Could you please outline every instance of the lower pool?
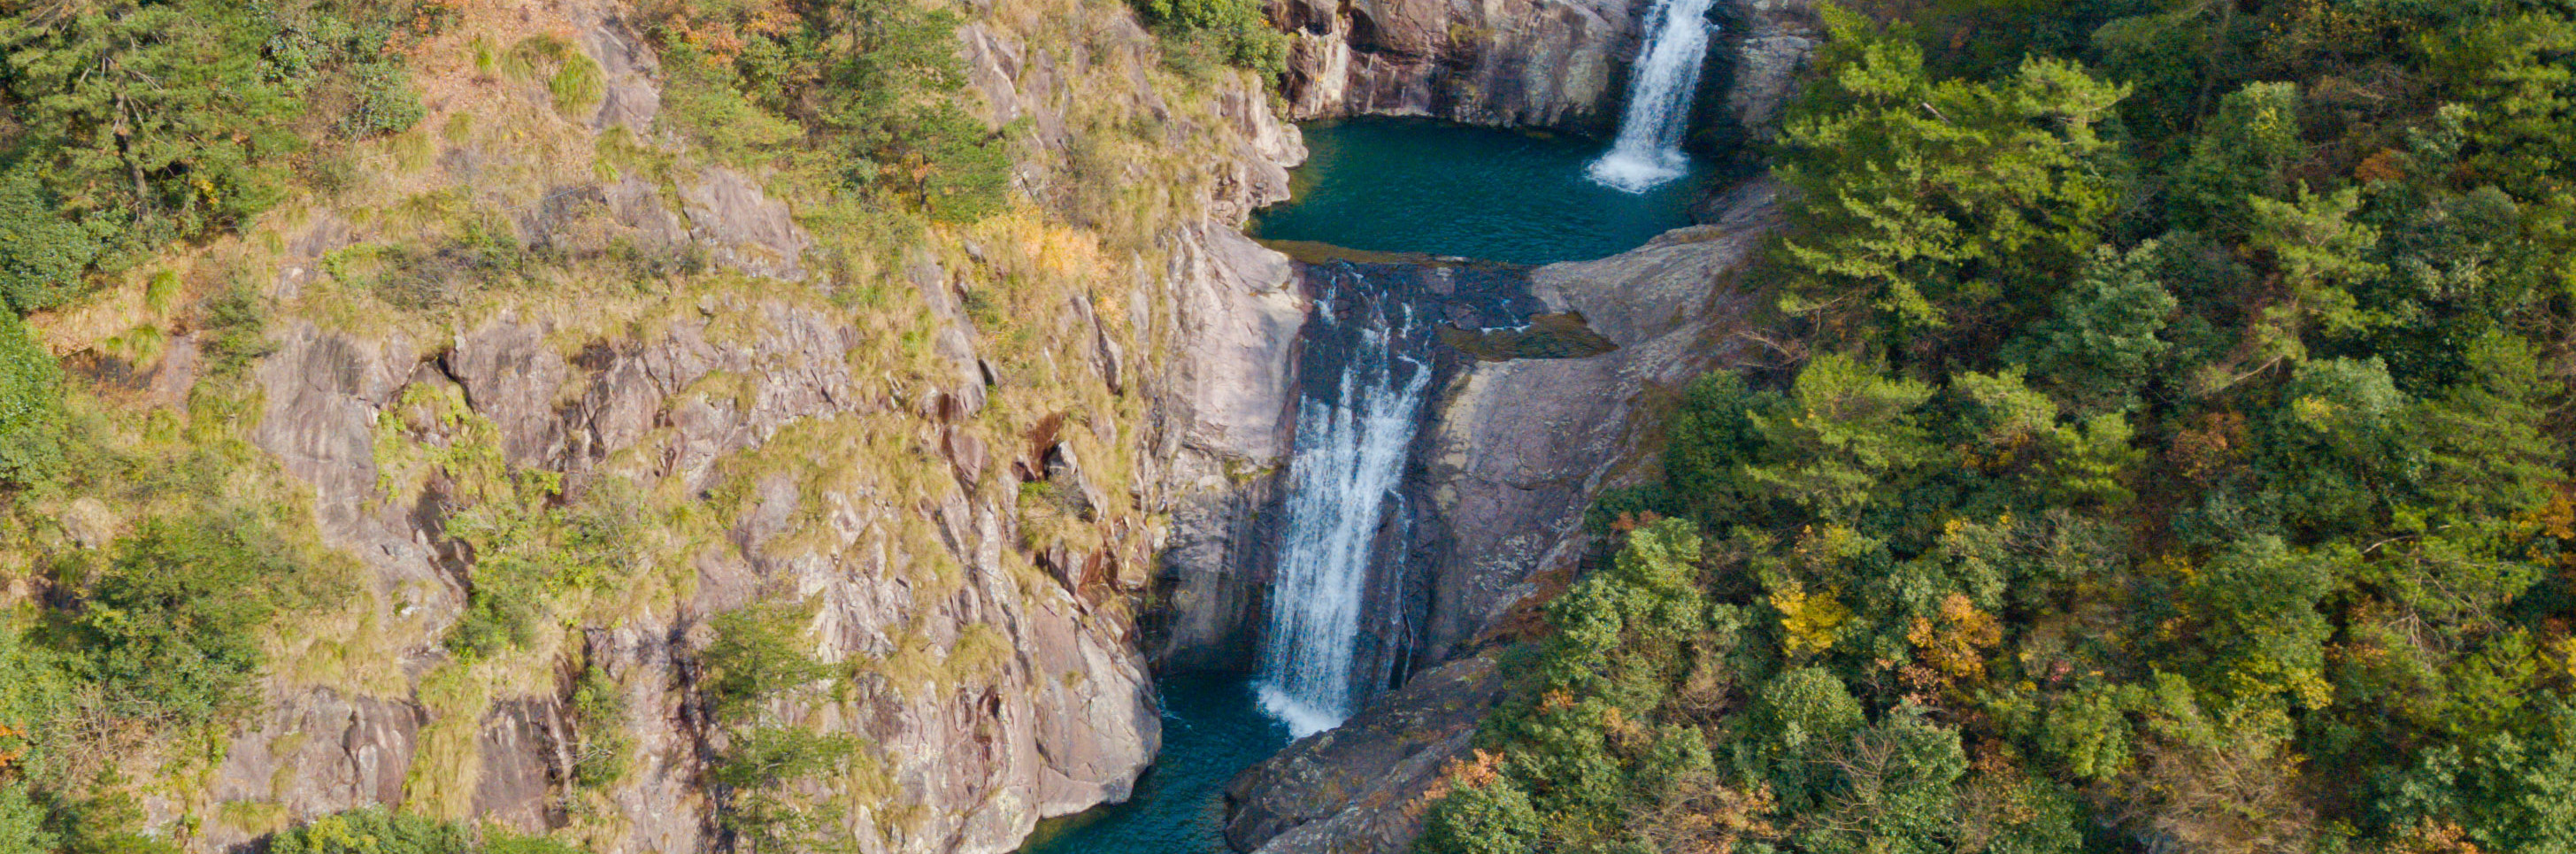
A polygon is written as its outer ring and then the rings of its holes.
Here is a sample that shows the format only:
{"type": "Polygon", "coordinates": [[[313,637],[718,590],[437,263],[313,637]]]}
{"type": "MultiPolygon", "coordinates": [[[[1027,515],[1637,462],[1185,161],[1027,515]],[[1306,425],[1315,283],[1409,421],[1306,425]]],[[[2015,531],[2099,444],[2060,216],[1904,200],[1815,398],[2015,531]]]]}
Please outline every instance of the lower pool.
{"type": "Polygon", "coordinates": [[[1021,849],[1021,854],[1225,854],[1223,788],[1236,774],[1286,747],[1290,740],[1286,726],[1261,712],[1249,683],[1238,677],[1177,676],[1161,680],[1164,732],[1161,752],[1127,802],[1041,823],[1021,849]]]}
{"type": "Polygon", "coordinates": [[[1600,258],[1633,249],[1665,230],[1689,224],[1689,209],[1706,187],[1707,169],[1637,195],[1594,183],[1587,174],[1588,165],[1608,148],[1606,143],[1588,139],[1412,120],[1355,119],[1303,125],[1310,160],[1293,173],[1294,200],[1256,213],[1251,234],[1262,239],[1319,242],[1359,250],[1421,253],[1525,264],[1600,258]]]}

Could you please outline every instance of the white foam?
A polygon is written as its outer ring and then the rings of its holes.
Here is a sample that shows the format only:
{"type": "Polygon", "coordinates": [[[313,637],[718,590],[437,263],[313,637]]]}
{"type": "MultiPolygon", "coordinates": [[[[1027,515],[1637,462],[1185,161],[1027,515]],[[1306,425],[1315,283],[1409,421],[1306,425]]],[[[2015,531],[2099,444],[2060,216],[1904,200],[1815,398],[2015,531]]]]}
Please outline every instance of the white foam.
{"type": "Polygon", "coordinates": [[[1338,727],[1347,718],[1298,700],[1276,685],[1264,682],[1257,687],[1258,699],[1265,713],[1289,726],[1293,738],[1298,739],[1338,727]]]}
{"type": "Polygon", "coordinates": [[[1687,159],[1676,152],[1647,152],[1640,154],[1615,150],[1590,164],[1588,174],[1594,181],[1629,193],[1641,193],[1680,177],[1687,172],[1687,159]]]}

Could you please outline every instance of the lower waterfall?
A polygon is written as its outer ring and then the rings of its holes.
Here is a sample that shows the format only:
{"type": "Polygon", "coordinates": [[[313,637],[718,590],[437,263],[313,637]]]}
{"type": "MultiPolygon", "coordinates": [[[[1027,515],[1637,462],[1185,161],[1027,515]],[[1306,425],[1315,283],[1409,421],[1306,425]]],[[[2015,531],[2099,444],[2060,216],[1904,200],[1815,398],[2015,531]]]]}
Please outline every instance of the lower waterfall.
{"type": "MultiPolygon", "coordinates": [[[[1311,378],[1300,404],[1271,603],[1259,692],[1264,707],[1300,737],[1337,726],[1354,712],[1362,684],[1383,684],[1388,674],[1358,672],[1363,634],[1393,631],[1395,626],[1365,626],[1372,576],[1379,576],[1381,527],[1404,512],[1398,493],[1433,369],[1418,353],[1431,339],[1429,324],[1417,322],[1411,306],[1380,294],[1349,264],[1313,267],[1319,299],[1309,347],[1333,347],[1343,361],[1337,381],[1321,389],[1311,378]]],[[[1391,655],[1368,657],[1391,663],[1391,655]]]]}

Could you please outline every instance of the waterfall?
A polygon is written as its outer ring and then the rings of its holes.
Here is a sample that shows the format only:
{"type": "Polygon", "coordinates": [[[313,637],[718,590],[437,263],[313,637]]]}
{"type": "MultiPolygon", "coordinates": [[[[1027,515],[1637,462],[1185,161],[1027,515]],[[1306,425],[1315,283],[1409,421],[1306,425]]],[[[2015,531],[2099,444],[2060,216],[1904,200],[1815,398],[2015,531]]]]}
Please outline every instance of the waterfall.
{"type": "Polygon", "coordinates": [[[1384,675],[1355,673],[1363,631],[1385,631],[1389,626],[1363,626],[1382,523],[1400,510],[1397,495],[1433,370],[1415,354],[1428,338],[1427,326],[1417,324],[1409,305],[1380,298],[1350,265],[1311,268],[1329,291],[1318,303],[1316,327],[1310,331],[1310,353],[1332,346],[1341,362],[1337,384],[1323,388],[1311,377],[1300,403],[1275,579],[1270,592],[1271,616],[1259,691],[1263,707],[1301,737],[1337,726],[1353,712],[1360,680],[1384,675]]]}
{"type": "Polygon", "coordinates": [[[1680,149],[1713,28],[1704,20],[1715,0],[1656,0],[1648,18],[1653,28],[1634,68],[1623,124],[1610,152],[1592,164],[1588,172],[1598,183],[1638,194],[1685,174],[1688,160],[1680,149]]]}

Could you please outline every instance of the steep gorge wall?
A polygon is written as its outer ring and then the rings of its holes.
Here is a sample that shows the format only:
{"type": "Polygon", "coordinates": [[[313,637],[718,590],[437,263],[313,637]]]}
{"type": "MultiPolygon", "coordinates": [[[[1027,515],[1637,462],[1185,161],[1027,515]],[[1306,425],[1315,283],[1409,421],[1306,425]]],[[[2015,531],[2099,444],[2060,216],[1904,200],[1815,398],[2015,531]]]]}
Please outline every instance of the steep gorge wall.
{"type": "Polygon", "coordinates": [[[1290,116],[1300,120],[1351,115],[1423,116],[1486,125],[1553,127],[1603,133],[1619,121],[1621,69],[1637,49],[1640,9],[1628,0],[1507,0],[1495,4],[1438,0],[1277,0],[1270,11],[1274,21],[1293,36],[1289,72],[1283,82],[1290,116]]]}
{"type": "MultiPolygon", "coordinates": [[[[1280,82],[1290,119],[1303,120],[1365,115],[1424,117],[1482,125],[1543,128],[1606,136],[1616,130],[1625,104],[1628,67],[1641,51],[1655,0],[1271,0],[1269,17],[1292,38],[1288,72],[1280,82]]],[[[1708,58],[1692,145],[1707,151],[1725,151],[1764,137],[1818,31],[1809,0],[1724,0],[1715,16],[1721,47],[1708,58]]]]}
{"type": "MultiPolygon", "coordinates": [[[[935,227],[915,245],[862,257],[799,190],[693,152],[662,124],[659,63],[613,4],[528,2],[484,6],[418,60],[432,115],[357,193],[276,213],[249,242],[275,246],[250,269],[275,307],[270,352],[251,369],[262,403],[248,437],[312,494],[319,539],[356,562],[365,599],[289,634],[260,710],[202,770],[168,778],[169,757],[129,756],[154,819],[199,852],[235,849],[276,828],[372,803],[562,835],[611,853],[707,851],[719,837],[708,762],[733,738],[713,715],[699,662],[714,615],[765,600],[809,603],[804,630],[839,686],[769,701],[767,715],[819,732],[857,735],[861,755],[802,794],[832,809],[835,836],[864,852],[1007,852],[1041,819],[1124,798],[1159,746],[1159,720],[1135,613],[1164,552],[1190,553],[1197,518],[1239,516],[1245,487],[1284,455],[1295,335],[1306,309],[1278,256],[1239,235],[1249,210],[1279,200],[1302,147],[1253,80],[1176,81],[1158,69],[1157,42],[1116,2],[1009,0],[980,7],[958,37],[991,126],[1026,128],[1013,179],[1033,203],[971,227],[935,227]],[[512,651],[465,659],[444,644],[492,562],[454,532],[511,490],[560,481],[527,512],[589,507],[636,515],[633,574],[608,589],[567,594],[572,613],[512,651]],[[426,198],[505,209],[523,243],[582,258],[633,253],[712,267],[654,287],[568,272],[556,291],[474,292],[437,311],[385,306],[343,280],[350,253],[416,239],[397,212],[426,198]],[[607,90],[595,113],[555,116],[547,91],[479,74],[467,45],[556,31],[602,69],[607,90]],[[622,706],[626,772],[605,787],[577,783],[575,681],[602,673],[622,706]]],[[[184,390],[192,344],[183,338],[160,370],[184,390]]]]}

